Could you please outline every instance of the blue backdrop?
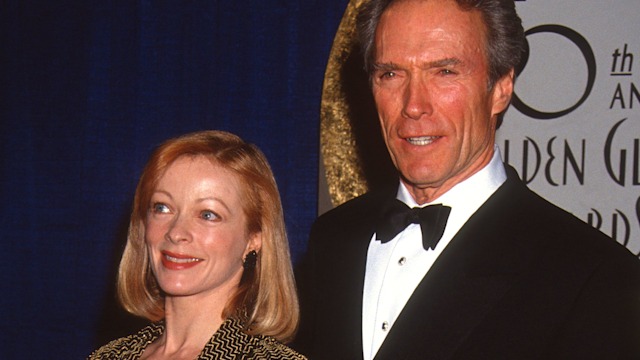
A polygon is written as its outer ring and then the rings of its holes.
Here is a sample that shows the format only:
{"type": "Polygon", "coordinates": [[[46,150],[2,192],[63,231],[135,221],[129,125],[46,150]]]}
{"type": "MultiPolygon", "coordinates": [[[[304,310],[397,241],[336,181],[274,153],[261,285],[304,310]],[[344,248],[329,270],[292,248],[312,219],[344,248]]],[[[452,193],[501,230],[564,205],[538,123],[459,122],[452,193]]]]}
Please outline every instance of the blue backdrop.
{"type": "Polygon", "coordinates": [[[133,193],[138,176],[151,150],[165,139],[190,131],[213,128],[231,131],[258,145],[271,162],[281,191],[294,261],[303,253],[310,224],[316,216],[320,96],[325,67],[335,32],[348,0],[163,1],[81,1],[16,0],[0,2],[0,112],[0,201],[0,225],[4,260],[0,262],[0,353],[4,359],[81,359],[106,340],[130,332],[138,325],[115,305],[113,291],[116,267],[122,250],[133,193]]]}

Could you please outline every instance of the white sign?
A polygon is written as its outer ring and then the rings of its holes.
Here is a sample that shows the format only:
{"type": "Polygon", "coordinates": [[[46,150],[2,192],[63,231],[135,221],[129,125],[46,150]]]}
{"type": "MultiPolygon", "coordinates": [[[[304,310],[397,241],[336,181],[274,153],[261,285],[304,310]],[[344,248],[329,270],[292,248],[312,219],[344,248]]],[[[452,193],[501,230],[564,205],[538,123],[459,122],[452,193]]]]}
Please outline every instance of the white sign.
{"type": "Polygon", "coordinates": [[[640,0],[619,0],[606,2],[597,0],[527,0],[515,2],[527,35],[529,47],[528,57],[516,82],[514,100],[498,133],[498,143],[506,161],[512,165],[533,190],[612,237],[640,257],[640,36],[640,20],[640,0]]]}

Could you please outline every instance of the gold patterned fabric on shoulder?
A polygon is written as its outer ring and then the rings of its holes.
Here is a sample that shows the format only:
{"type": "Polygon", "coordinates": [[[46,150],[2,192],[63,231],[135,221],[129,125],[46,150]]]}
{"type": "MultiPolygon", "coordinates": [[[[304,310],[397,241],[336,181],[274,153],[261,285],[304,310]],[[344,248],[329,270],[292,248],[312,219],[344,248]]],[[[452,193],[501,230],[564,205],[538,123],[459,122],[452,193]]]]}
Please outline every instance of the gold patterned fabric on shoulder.
{"type": "Polygon", "coordinates": [[[157,339],[164,331],[164,326],[162,322],[150,324],[138,332],[138,333],[114,340],[95,351],[86,359],[90,360],[132,360],[139,359],[141,355],[148,345],[157,339]]]}
{"type": "Polygon", "coordinates": [[[241,322],[234,319],[229,319],[224,322],[205,347],[200,355],[199,359],[227,359],[260,360],[298,359],[302,360],[307,358],[271,337],[265,336],[252,336],[245,333],[241,322]]]}
{"type": "MultiPolygon", "coordinates": [[[[205,346],[197,359],[269,360],[304,360],[307,358],[269,336],[252,336],[245,333],[241,322],[234,319],[227,319],[205,346]]],[[[135,334],[115,340],[97,350],[89,356],[86,360],[136,360],[140,358],[147,346],[161,336],[165,329],[163,321],[149,325],[135,334]]]]}

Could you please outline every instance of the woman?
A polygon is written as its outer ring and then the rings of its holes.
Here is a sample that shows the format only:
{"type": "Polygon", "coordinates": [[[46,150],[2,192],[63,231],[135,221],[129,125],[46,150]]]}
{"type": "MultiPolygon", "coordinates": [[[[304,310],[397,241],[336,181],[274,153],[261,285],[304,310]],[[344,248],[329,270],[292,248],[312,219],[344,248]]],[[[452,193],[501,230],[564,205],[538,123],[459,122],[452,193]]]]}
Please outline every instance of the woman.
{"type": "Polygon", "coordinates": [[[254,146],[229,133],[218,131],[203,131],[168,140],[156,150],[145,167],[136,190],[127,242],[120,265],[118,279],[118,296],[125,309],[135,315],[147,318],[154,322],[136,334],[113,341],[91,354],[90,359],[305,359],[301,355],[282,344],[292,339],[298,324],[298,305],[279,193],[271,170],[263,154],[254,146]]]}

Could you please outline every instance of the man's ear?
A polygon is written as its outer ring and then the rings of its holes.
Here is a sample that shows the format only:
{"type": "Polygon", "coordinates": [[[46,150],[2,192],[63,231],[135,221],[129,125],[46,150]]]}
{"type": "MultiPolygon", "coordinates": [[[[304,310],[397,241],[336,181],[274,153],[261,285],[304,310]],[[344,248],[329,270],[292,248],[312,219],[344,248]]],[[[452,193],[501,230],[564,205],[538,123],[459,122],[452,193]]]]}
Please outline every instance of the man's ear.
{"type": "Polygon", "coordinates": [[[492,91],[492,106],[491,113],[492,117],[497,115],[505,111],[510,103],[511,97],[513,93],[514,81],[514,69],[510,69],[512,70],[499,79],[494,85],[492,91]]]}

